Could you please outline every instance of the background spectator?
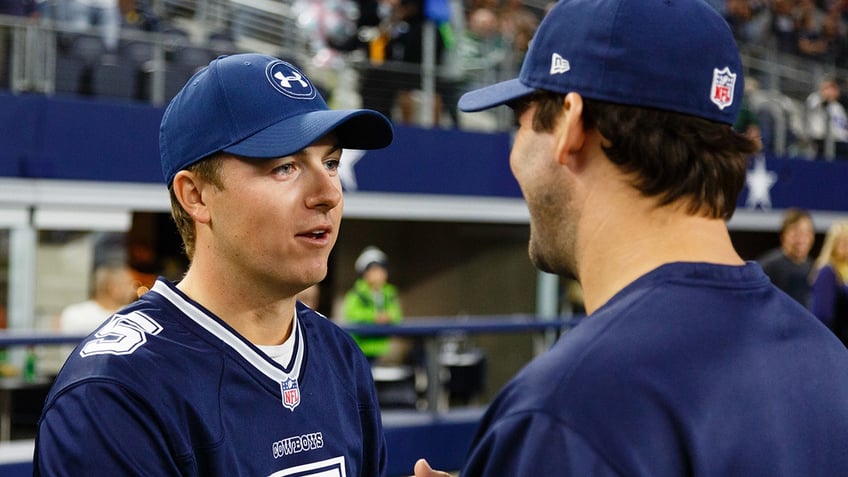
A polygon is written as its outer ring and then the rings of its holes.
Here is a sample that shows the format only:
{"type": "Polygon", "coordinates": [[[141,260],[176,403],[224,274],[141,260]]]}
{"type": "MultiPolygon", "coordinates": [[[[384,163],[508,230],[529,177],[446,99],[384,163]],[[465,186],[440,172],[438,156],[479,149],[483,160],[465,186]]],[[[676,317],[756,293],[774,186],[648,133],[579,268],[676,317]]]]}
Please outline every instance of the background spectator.
{"type": "Polygon", "coordinates": [[[826,49],[826,43],[821,36],[821,26],[822,22],[819,16],[810,11],[802,11],[796,25],[797,46],[796,50],[799,55],[814,59],[821,59],[826,49]]]}
{"type": "MultiPolygon", "coordinates": [[[[425,19],[422,0],[392,0],[383,3],[384,7],[379,10],[383,16],[379,31],[369,45],[369,54],[371,65],[366,71],[361,81],[361,94],[364,107],[379,111],[388,117],[393,118],[393,108],[397,104],[399,111],[398,122],[411,125],[415,120],[416,111],[412,94],[421,87],[421,67],[423,56],[422,38],[425,19]]],[[[433,101],[434,124],[440,124],[441,98],[437,93],[433,101]]],[[[437,29],[436,54],[436,63],[440,65],[444,44],[441,34],[437,29]]]]}
{"type": "MultiPolygon", "coordinates": [[[[95,267],[92,279],[92,285],[91,297],[87,300],[66,306],[61,312],[58,319],[58,328],[62,333],[82,336],[90,334],[118,310],[136,299],[138,290],[138,283],[133,277],[132,270],[122,263],[105,263],[95,267]]],[[[60,366],[74,350],[73,344],[58,348],[59,354],[52,358],[53,362],[51,374],[57,373],[60,366]]]]}
{"type": "Polygon", "coordinates": [[[826,77],[819,84],[818,90],[810,94],[805,101],[807,135],[814,145],[816,158],[830,158],[827,146],[829,141],[833,141],[835,157],[841,159],[848,158],[848,114],[843,103],[839,81],[834,77],[826,77]]]}
{"type": "Polygon", "coordinates": [[[105,46],[111,52],[117,51],[120,31],[123,20],[123,16],[118,0],[60,0],[57,4],[57,10],[58,20],[69,23],[74,28],[82,32],[87,32],[93,29],[97,31],[102,35],[105,46]]]}
{"type": "Polygon", "coordinates": [[[459,43],[459,50],[460,62],[464,71],[463,77],[464,81],[463,87],[465,90],[472,89],[494,82],[496,78],[496,73],[507,55],[507,47],[499,27],[497,15],[491,10],[487,8],[478,8],[470,13],[468,17],[467,28],[459,43]]]}
{"type": "Polygon", "coordinates": [[[760,7],[755,9],[750,0],[726,0],[724,11],[724,18],[730,27],[737,42],[758,42],[762,41],[764,33],[767,29],[768,10],[760,7]]]}
{"type": "Polygon", "coordinates": [[[821,251],[814,264],[810,307],[812,312],[840,338],[844,343],[848,344],[848,291],[845,280],[848,275],[848,222],[833,222],[827,233],[821,251]]]}
{"type": "Polygon", "coordinates": [[[794,5],[793,0],[774,0],[771,5],[770,32],[775,40],[778,51],[793,54],[797,51],[796,21],[793,13],[794,5]]]}
{"type": "Polygon", "coordinates": [[[821,37],[826,41],[826,46],[822,60],[838,67],[844,67],[848,50],[848,37],[846,37],[846,26],[837,12],[831,12],[825,18],[821,28],[821,37]]]}
{"type": "MultiPolygon", "coordinates": [[[[396,324],[402,322],[402,313],[397,290],[394,285],[388,283],[388,259],[385,253],[376,247],[365,247],[355,263],[355,268],[359,277],[344,298],[344,315],[346,320],[352,324],[381,325],[396,324]]],[[[375,337],[353,336],[370,362],[374,363],[390,351],[390,337],[375,337]]]]}
{"type": "Polygon", "coordinates": [[[539,23],[539,18],[526,6],[522,0],[503,0],[498,16],[500,21],[501,35],[509,47],[508,63],[504,67],[510,70],[505,73],[510,75],[519,70],[531,39],[539,23]]]}
{"type": "Polygon", "coordinates": [[[815,239],[815,234],[811,215],[805,210],[793,208],[785,212],[780,232],[780,246],[765,253],[758,260],[764,271],[776,286],[791,296],[802,305],[807,306],[809,302],[810,285],[809,280],[812,264],[809,254],[815,239]]]}
{"type": "Polygon", "coordinates": [[[103,321],[120,308],[130,303],[136,299],[137,286],[130,269],[124,264],[107,264],[99,265],[94,271],[91,298],[85,301],[69,305],[63,309],[59,318],[59,327],[62,332],[70,334],[88,334],[95,330],[103,321]]]}

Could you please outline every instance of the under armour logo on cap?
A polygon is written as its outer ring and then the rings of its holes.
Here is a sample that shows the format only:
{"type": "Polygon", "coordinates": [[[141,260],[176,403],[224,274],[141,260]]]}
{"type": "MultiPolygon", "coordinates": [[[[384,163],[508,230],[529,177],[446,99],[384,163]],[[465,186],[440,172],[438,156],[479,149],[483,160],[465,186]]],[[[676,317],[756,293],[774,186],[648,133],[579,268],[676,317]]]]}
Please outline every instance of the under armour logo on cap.
{"type": "Polygon", "coordinates": [[[570,71],[570,63],[564,58],[556,53],[552,53],[550,72],[551,75],[564,73],[570,71]]]}
{"type": "Polygon", "coordinates": [[[269,63],[266,67],[266,76],[274,88],[288,97],[295,99],[311,99],[315,98],[317,90],[309,81],[304,74],[291,64],[280,60],[269,63]]]}

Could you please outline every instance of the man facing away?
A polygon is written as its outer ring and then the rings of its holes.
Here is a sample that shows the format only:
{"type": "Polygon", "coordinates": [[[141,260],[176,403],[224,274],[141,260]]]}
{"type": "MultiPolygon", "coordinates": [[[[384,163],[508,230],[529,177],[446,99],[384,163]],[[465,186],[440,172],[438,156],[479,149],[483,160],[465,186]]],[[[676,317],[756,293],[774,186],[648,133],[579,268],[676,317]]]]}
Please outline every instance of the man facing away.
{"type": "Polygon", "coordinates": [[[294,65],[266,55],[242,54],[220,57],[192,77],[165,110],[160,129],[161,160],[175,220],[191,262],[185,277],[174,285],[161,277],[142,298],[120,311],[79,346],[58,377],[46,401],[38,431],[35,456],[35,475],[183,476],[384,475],[386,453],[377,401],[368,363],[348,334],[295,299],[296,294],[326,277],[328,256],[339,232],[343,201],[338,169],[342,148],[371,149],[388,146],[392,139],[392,126],[384,116],[369,110],[330,111],[313,83],[294,65]]]}
{"type": "MultiPolygon", "coordinates": [[[[542,271],[575,276],[582,284],[588,317],[509,382],[487,410],[472,445],[462,476],[761,476],[844,475],[848,466],[848,351],[814,316],[772,284],[756,262],[744,262],[733,248],[726,225],[745,179],[746,158],[757,149],[751,140],[731,130],[743,92],[742,65],[731,32],[720,16],[702,0],[561,0],[544,19],[530,47],[519,78],[465,94],[458,106],[471,112],[505,104],[512,106],[519,122],[509,162],[530,211],[530,258],[542,271]]],[[[440,475],[421,460],[416,465],[416,477],[440,475]]]]}

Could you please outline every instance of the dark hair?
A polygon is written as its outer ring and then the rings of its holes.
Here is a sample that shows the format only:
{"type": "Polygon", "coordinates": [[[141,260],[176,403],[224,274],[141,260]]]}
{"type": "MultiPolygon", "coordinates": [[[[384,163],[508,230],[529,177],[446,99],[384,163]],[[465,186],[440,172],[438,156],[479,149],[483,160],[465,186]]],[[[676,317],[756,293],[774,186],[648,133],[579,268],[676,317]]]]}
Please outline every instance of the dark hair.
{"type": "MultiPolygon", "coordinates": [[[[688,213],[728,220],[734,212],[738,196],[744,184],[748,157],[760,148],[757,143],[732,129],[730,125],[674,112],[607,102],[584,98],[582,118],[585,129],[597,129],[609,143],[602,147],[609,159],[632,177],[632,185],[647,197],[659,197],[662,206],[684,198],[689,199],[688,213]]],[[[539,131],[552,131],[561,113],[565,95],[540,90],[525,99],[528,103],[535,103],[537,107],[533,120],[533,129],[539,131]]]]}

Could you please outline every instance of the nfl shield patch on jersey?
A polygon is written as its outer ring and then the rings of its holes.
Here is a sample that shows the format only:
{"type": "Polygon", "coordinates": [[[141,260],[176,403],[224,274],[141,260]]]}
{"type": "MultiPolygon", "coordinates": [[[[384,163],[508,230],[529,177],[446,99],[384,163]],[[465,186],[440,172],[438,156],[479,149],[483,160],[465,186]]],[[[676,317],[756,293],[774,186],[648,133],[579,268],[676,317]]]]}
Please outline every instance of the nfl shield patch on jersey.
{"type": "Polygon", "coordinates": [[[295,379],[287,378],[286,380],[281,382],[282,402],[283,406],[293,411],[300,404],[300,395],[298,383],[295,379]]]}

